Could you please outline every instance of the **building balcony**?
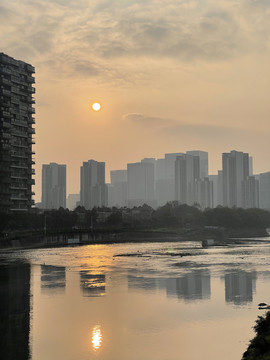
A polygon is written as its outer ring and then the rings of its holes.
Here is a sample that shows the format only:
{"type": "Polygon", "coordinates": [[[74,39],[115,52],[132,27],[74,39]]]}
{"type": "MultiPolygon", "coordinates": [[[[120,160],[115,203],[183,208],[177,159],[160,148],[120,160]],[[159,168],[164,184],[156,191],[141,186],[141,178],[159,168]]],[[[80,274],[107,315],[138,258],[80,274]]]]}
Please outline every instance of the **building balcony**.
{"type": "Polygon", "coordinates": [[[8,122],[4,121],[2,121],[2,124],[3,128],[10,128],[11,126],[12,125],[8,122]]]}
{"type": "Polygon", "coordinates": [[[1,137],[4,139],[11,139],[12,135],[11,137],[11,134],[4,131],[2,131],[1,137]]]}
{"type": "Polygon", "coordinates": [[[11,185],[10,188],[12,190],[23,190],[27,191],[28,189],[28,188],[23,186],[19,186],[11,185]]]}
{"type": "Polygon", "coordinates": [[[12,143],[11,145],[15,147],[21,148],[24,149],[28,149],[29,147],[25,145],[22,145],[18,143],[12,143]]]}
{"type": "Polygon", "coordinates": [[[11,97],[11,91],[10,90],[2,89],[2,94],[6,96],[11,97]]]}
{"type": "Polygon", "coordinates": [[[32,76],[27,76],[27,81],[31,83],[31,84],[35,83],[35,78],[32,76]]]}
{"type": "Polygon", "coordinates": [[[33,65],[27,64],[26,65],[26,70],[32,73],[35,73],[35,67],[31,66],[33,65]]]}
{"type": "Polygon", "coordinates": [[[19,169],[23,169],[27,170],[28,168],[28,167],[24,165],[26,164],[11,164],[10,167],[12,168],[19,169]]]}
{"type": "Polygon", "coordinates": [[[28,159],[28,156],[25,152],[21,153],[23,152],[13,151],[11,153],[11,157],[16,158],[24,159],[28,159]]]}
{"type": "Polygon", "coordinates": [[[4,118],[9,118],[10,119],[11,118],[11,114],[9,112],[5,111],[3,111],[2,114],[4,118]]]}
{"type": "Polygon", "coordinates": [[[16,97],[12,97],[11,99],[11,103],[19,105],[20,104],[20,100],[16,97]]]}
{"type": "Polygon", "coordinates": [[[19,120],[15,119],[17,120],[13,120],[12,118],[11,123],[13,125],[23,127],[28,129],[29,126],[27,122],[19,120]]]}
{"type": "Polygon", "coordinates": [[[29,178],[26,176],[15,174],[11,174],[11,179],[15,179],[26,180],[29,178]]]}
{"type": "Polygon", "coordinates": [[[1,68],[0,68],[2,71],[2,73],[11,75],[12,73],[12,71],[8,68],[3,67],[1,68]]]}
{"type": "Polygon", "coordinates": [[[8,150],[11,149],[11,145],[6,143],[5,142],[2,146],[2,147],[4,150],[8,150]]]}
{"type": "Polygon", "coordinates": [[[6,85],[10,85],[10,80],[6,79],[7,78],[2,77],[1,82],[2,80],[2,83],[6,85]]]}

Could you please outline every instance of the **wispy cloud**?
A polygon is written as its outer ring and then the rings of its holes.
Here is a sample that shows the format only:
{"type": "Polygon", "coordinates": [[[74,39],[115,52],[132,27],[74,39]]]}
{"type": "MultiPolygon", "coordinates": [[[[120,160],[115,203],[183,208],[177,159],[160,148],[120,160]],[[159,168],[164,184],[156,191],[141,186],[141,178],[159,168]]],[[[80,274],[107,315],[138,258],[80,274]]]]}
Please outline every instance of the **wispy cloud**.
{"type": "MultiPolygon", "coordinates": [[[[133,113],[123,115],[123,120],[136,124],[145,130],[150,128],[153,133],[159,133],[167,137],[179,137],[179,135],[194,136],[199,138],[208,139],[213,141],[219,138],[246,136],[254,135],[254,130],[250,130],[244,127],[215,125],[211,124],[203,123],[193,123],[164,118],[161,117],[149,116],[145,114],[133,113]]],[[[257,135],[258,135],[263,133],[258,128],[257,135]]]]}
{"type": "MultiPolygon", "coordinates": [[[[31,55],[33,63],[47,64],[48,60],[70,62],[70,66],[76,73],[91,77],[95,76],[106,77],[108,73],[100,71],[92,64],[99,63],[102,68],[111,69],[110,75],[119,76],[117,69],[123,63],[126,67],[126,72],[135,71],[135,59],[156,58],[171,59],[177,62],[208,61],[225,61],[246,54],[255,49],[259,51],[268,50],[268,35],[262,36],[264,30],[270,29],[267,13],[270,8],[266,0],[251,1],[241,0],[237,2],[230,0],[226,0],[219,2],[212,0],[192,0],[188,1],[160,0],[137,1],[133,0],[124,1],[108,0],[79,1],[55,0],[26,0],[22,2],[18,0],[14,0],[8,3],[4,0],[0,0],[1,18],[7,21],[0,23],[1,39],[4,50],[17,54],[18,50],[26,56],[31,55]],[[78,63],[69,60],[66,53],[71,53],[78,63]]],[[[120,76],[125,77],[125,72],[120,76]]]]}

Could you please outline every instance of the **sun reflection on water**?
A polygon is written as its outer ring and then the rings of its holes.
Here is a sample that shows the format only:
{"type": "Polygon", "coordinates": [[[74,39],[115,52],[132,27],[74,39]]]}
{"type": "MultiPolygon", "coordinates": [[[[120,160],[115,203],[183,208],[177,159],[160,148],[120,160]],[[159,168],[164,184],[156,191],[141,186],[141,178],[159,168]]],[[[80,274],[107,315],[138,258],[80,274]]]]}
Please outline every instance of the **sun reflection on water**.
{"type": "Polygon", "coordinates": [[[100,325],[99,327],[98,325],[94,327],[92,331],[92,346],[95,351],[99,350],[102,344],[102,335],[100,325]]]}

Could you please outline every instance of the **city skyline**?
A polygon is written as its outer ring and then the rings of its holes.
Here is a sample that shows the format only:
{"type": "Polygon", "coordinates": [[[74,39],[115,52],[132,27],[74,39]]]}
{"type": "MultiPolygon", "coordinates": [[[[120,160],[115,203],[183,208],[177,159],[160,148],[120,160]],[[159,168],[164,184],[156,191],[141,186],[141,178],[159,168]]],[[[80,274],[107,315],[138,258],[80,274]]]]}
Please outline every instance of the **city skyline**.
{"type": "Polygon", "coordinates": [[[268,138],[270,133],[268,96],[270,85],[268,79],[270,52],[268,42],[269,25],[267,16],[270,6],[266,1],[223,0],[218,3],[212,0],[199,1],[195,0],[178,2],[167,0],[166,5],[158,0],[121,2],[117,1],[93,1],[89,4],[84,1],[41,0],[20,2],[16,0],[7,3],[0,0],[1,51],[15,58],[31,64],[36,68],[36,141],[35,150],[36,172],[35,201],[41,198],[41,165],[53,161],[67,164],[68,193],[78,192],[79,176],[78,168],[84,159],[91,158],[107,162],[107,180],[110,170],[123,168],[127,162],[135,162],[144,157],[160,157],[166,152],[184,151],[191,148],[200,148],[209,153],[210,163],[209,174],[215,174],[221,167],[221,153],[234,149],[250,153],[254,158],[254,173],[263,173],[269,170],[268,138]],[[94,112],[90,105],[97,101],[103,106],[99,112],[94,112]]]}
{"type": "MultiPolygon", "coordinates": [[[[114,176],[120,177],[124,175],[116,175],[127,171],[129,164],[137,164],[145,162],[156,162],[157,170],[155,171],[159,172],[161,167],[158,162],[165,159],[161,157],[172,157],[172,165],[174,168],[174,163],[176,156],[182,155],[188,154],[204,153],[208,155],[207,151],[199,150],[190,150],[190,149],[182,152],[172,153],[168,153],[162,154],[160,158],[145,158],[139,159],[133,163],[128,162],[120,169],[112,169],[109,164],[105,161],[95,160],[90,160],[92,161],[104,163],[106,164],[105,171],[105,183],[108,185],[115,183],[112,177],[112,173],[116,173],[114,176]]],[[[225,153],[224,152],[220,154],[220,163],[221,161],[220,167],[213,173],[207,172],[207,176],[203,170],[201,178],[208,177],[211,181],[211,177],[216,176],[222,171],[222,158],[225,153]]],[[[253,172],[253,166],[254,162],[253,156],[249,155],[250,163],[249,165],[251,169],[251,174],[257,175],[264,174],[270,172],[270,164],[269,168],[262,172],[256,173],[253,172]]],[[[77,186],[74,192],[67,190],[67,195],[74,195],[80,193],[80,179],[79,177],[77,186]]],[[[208,167],[211,168],[211,161],[207,162],[206,166],[208,172],[208,167]]],[[[79,163],[77,171],[80,174],[81,163],[80,165],[79,163]]],[[[241,152],[241,150],[228,150],[235,152],[241,152]]],[[[42,180],[39,185],[42,190],[42,180]]],[[[67,177],[67,185],[69,182],[68,175],[67,177]]],[[[170,169],[164,169],[165,173],[170,169]]],[[[35,200],[38,204],[39,199],[35,200]]],[[[166,176],[170,175],[169,171],[166,176]]],[[[66,164],[67,169],[68,171],[68,165],[66,164]]],[[[170,174],[173,175],[173,179],[175,174],[170,174]]],[[[171,200],[175,200],[173,197],[171,200]]],[[[72,175],[74,176],[74,172],[72,175]]]]}
{"type": "MultiPolygon", "coordinates": [[[[222,169],[216,174],[209,174],[209,169],[208,153],[200,150],[190,150],[185,153],[166,153],[163,158],[144,158],[139,162],[126,164],[126,169],[110,170],[110,182],[106,182],[105,175],[106,163],[97,161],[92,159],[84,162],[80,169],[80,192],[68,194],[67,201],[69,210],[74,210],[79,204],[87,209],[104,206],[121,208],[126,207],[131,208],[146,204],[155,209],[163,206],[169,202],[176,202],[193,206],[198,206],[203,210],[207,208],[214,208],[219,205],[231,208],[235,207],[247,209],[254,208],[270,209],[270,171],[258,174],[253,174],[253,158],[249,154],[233,150],[229,153],[222,153],[222,169]]],[[[42,203],[36,203],[37,207],[45,208],[42,203]]],[[[66,165],[50,164],[56,167],[66,165]]],[[[51,191],[55,191],[51,185],[51,191]]],[[[49,164],[42,167],[49,167],[49,164]]],[[[45,186],[42,181],[42,188],[45,186]]],[[[54,206],[49,208],[58,208],[54,206]]]]}

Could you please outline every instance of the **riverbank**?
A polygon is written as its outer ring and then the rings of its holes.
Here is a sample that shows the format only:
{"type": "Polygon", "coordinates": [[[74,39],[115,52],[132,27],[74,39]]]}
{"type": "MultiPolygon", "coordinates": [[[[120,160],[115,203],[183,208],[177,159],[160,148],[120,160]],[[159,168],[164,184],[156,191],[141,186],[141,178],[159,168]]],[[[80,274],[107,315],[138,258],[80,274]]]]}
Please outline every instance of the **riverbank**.
{"type": "Polygon", "coordinates": [[[129,243],[158,242],[169,242],[196,241],[201,242],[206,239],[214,239],[216,244],[225,245],[232,243],[247,242],[248,238],[269,236],[265,230],[259,229],[238,229],[238,231],[226,231],[218,229],[191,229],[187,230],[170,228],[164,228],[160,229],[101,229],[93,231],[79,229],[60,233],[55,233],[47,234],[26,232],[14,235],[13,238],[2,238],[0,241],[0,250],[10,250],[29,249],[55,247],[80,245],[99,244],[129,243]]]}
{"type": "Polygon", "coordinates": [[[256,331],[256,336],[251,340],[246,352],[243,355],[242,360],[270,360],[270,312],[268,311],[265,316],[261,316],[256,320],[256,324],[254,327],[255,333],[256,331]]]}
{"type": "Polygon", "coordinates": [[[97,232],[73,232],[58,234],[40,235],[36,235],[13,239],[2,239],[0,243],[0,250],[32,249],[46,247],[59,247],[73,245],[106,244],[136,242],[140,243],[143,242],[154,242],[177,241],[183,240],[183,238],[176,233],[162,231],[162,232],[137,231],[111,232],[97,232]]]}

